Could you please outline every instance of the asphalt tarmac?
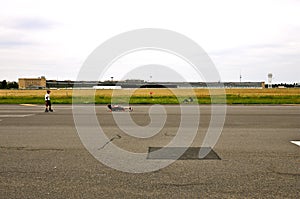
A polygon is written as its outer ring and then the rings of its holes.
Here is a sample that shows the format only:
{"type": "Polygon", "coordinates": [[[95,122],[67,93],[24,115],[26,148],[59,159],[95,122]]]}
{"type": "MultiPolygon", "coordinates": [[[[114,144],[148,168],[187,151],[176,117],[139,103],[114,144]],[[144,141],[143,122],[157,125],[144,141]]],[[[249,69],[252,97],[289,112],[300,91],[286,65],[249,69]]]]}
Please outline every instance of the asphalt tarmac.
{"type": "MultiPolygon", "coordinates": [[[[72,115],[72,105],[53,105],[54,113],[44,113],[44,106],[18,105],[0,105],[0,198],[300,198],[300,146],[290,141],[300,141],[300,106],[287,105],[283,106],[263,106],[259,105],[239,106],[227,106],[227,112],[222,133],[213,149],[220,159],[180,159],[170,165],[156,171],[144,173],[129,173],[116,170],[103,164],[92,156],[84,146],[78,135],[72,115]]],[[[163,129],[154,136],[142,139],[135,138],[123,132],[114,121],[112,113],[107,111],[106,106],[96,106],[96,112],[99,123],[111,143],[127,151],[138,153],[147,153],[150,147],[162,147],[169,143],[175,136],[180,123],[180,110],[178,106],[166,106],[167,117],[163,129]]],[[[211,116],[210,106],[200,106],[200,122],[197,135],[191,147],[200,147],[208,128],[211,116]]],[[[151,121],[148,111],[150,106],[133,106],[134,111],[129,113],[131,117],[139,126],[147,126],[151,121]]],[[[191,122],[194,118],[193,114],[187,114],[191,122]]],[[[126,113],[116,113],[119,115],[127,117],[126,113]]],[[[106,148],[106,145],[99,145],[99,149],[106,148]]],[[[120,159],[119,164],[125,163],[120,159]]],[[[91,117],[87,113],[85,117],[91,117]]]]}

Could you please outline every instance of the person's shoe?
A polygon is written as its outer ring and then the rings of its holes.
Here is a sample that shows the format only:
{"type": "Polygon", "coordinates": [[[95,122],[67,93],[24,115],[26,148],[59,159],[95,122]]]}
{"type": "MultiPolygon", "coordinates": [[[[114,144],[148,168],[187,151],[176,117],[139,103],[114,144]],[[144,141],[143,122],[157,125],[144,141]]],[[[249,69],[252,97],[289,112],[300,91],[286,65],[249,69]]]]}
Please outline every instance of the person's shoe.
{"type": "Polygon", "coordinates": [[[48,112],[48,109],[45,109],[45,112],[48,112]]]}
{"type": "Polygon", "coordinates": [[[53,109],[49,109],[50,112],[53,112],[53,109]]]}

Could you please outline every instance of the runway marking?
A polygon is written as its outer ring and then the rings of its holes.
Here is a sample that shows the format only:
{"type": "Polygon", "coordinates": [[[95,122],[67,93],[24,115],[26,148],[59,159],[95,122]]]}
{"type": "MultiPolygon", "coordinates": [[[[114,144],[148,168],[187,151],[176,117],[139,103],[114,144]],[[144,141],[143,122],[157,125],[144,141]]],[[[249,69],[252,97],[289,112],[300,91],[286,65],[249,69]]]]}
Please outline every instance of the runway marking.
{"type": "Polygon", "coordinates": [[[290,142],[299,146],[300,146],[300,141],[290,141],[290,142]]]}
{"type": "Polygon", "coordinates": [[[19,104],[22,106],[36,106],[38,105],[32,104],[19,104]]]}
{"type": "Polygon", "coordinates": [[[33,114],[26,114],[24,115],[0,115],[0,117],[5,117],[3,118],[12,117],[25,117],[35,115],[33,114]]]}
{"type": "Polygon", "coordinates": [[[29,113],[38,112],[43,112],[40,110],[15,110],[11,111],[7,110],[0,110],[0,113],[26,113],[31,112],[29,113]]]}

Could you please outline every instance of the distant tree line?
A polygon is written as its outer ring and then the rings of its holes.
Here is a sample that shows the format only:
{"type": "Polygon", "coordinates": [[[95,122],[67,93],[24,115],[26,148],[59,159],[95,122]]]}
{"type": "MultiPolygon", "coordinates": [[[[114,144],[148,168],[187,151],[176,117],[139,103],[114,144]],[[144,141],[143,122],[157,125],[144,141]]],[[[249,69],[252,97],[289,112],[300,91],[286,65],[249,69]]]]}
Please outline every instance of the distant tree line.
{"type": "Polygon", "coordinates": [[[1,81],[0,82],[0,89],[18,89],[18,83],[14,81],[12,82],[8,82],[5,80],[1,81]]]}

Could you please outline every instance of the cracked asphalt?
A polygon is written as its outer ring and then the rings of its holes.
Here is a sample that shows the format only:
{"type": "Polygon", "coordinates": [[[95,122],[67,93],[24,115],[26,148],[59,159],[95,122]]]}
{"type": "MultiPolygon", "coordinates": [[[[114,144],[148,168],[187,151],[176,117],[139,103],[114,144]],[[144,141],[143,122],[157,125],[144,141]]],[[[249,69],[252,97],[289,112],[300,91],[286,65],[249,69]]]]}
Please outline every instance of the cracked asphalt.
{"type": "MultiPolygon", "coordinates": [[[[154,172],[137,174],[121,172],[105,166],[93,157],[84,147],[80,140],[76,130],[70,105],[54,105],[54,113],[43,113],[43,106],[0,105],[0,198],[300,198],[300,147],[290,142],[300,140],[300,106],[270,106],[254,105],[244,106],[240,105],[228,106],[226,119],[222,134],[213,149],[222,160],[178,160],[166,167],[154,172]]],[[[99,123],[112,143],[126,150],[138,153],[147,152],[150,147],[161,147],[170,142],[176,134],[180,121],[180,111],[178,106],[166,106],[167,118],[164,128],[155,136],[145,139],[137,139],[124,133],[117,126],[113,119],[112,114],[106,110],[105,106],[96,106],[96,111],[99,123]]],[[[199,129],[192,146],[199,147],[207,130],[210,119],[210,107],[200,105],[201,114],[199,129]]],[[[134,111],[130,115],[136,123],[143,126],[151,122],[148,114],[149,106],[134,106],[134,111]]],[[[99,145],[99,148],[107,146],[99,145]]]]}

